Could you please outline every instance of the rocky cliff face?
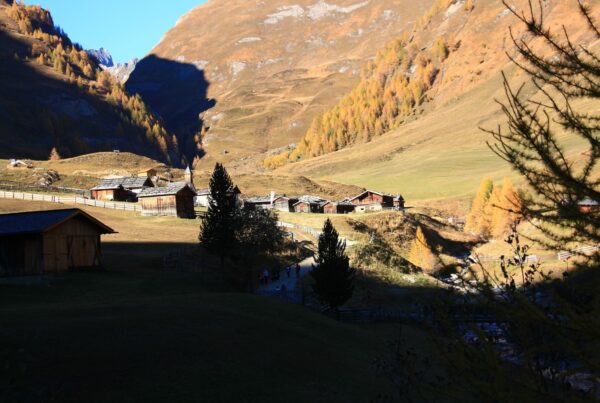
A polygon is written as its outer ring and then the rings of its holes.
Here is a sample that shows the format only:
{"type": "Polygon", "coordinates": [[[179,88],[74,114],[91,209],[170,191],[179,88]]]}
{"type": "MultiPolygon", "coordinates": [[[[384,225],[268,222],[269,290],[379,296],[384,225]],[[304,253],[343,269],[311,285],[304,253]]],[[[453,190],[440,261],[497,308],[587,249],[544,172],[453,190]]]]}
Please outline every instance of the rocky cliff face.
{"type": "Polygon", "coordinates": [[[192,10],[181,18],[175,27],[168,32],[147,58],[141,61],[127,83],[128,90],[140,93],[153,108],[161,113],[168,127],[178,131],[179,142],[187,145],[188,153],[196,153],[193,135],[200,127],[200,119],[210,128],[203,138],[204,164],[209,167],[215,160],[239,160],[294,143],[305,133],[313,117],[333,105],[358,82],[362,68],[388,41],[414,25],[415,20],[429,8],[433,0],[414,1],[406,0],[212,0],[192,10]],[[182,91],[174,92],[173,87],[182,87],[182,91]]]}
{"type": "Polygon", "coordinates": [[[92,49],[93,50],[87,50],[87,53],[96,59],[99,64],[104,68],[106,68],[114,66],[114,62],[113,61],[112,56],[107,49],[103,48],[101,48],[96,50],[92,49]]]}

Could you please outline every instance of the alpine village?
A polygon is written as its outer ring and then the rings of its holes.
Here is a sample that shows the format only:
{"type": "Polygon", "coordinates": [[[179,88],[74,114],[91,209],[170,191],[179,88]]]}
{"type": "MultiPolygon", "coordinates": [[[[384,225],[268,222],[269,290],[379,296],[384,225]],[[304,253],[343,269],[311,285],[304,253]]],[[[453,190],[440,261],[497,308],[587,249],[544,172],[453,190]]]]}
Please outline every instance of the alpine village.
{"type": "Polygon", "coordinates": [[[0,402],[600,402],[600,0],[191,0],[168,2],[34,0],[0,0],[0,402]]]}

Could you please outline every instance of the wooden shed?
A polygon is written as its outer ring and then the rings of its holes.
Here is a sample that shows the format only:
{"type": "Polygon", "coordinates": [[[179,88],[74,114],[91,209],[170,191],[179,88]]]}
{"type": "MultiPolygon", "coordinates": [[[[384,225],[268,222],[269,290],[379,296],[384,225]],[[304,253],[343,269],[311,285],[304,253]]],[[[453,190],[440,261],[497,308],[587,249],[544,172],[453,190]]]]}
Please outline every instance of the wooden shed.
{"type": "Polygon", "coordinates": [[[300,199],[297,197],[279,196],[274,199],[273,204],[273,209],[284,212],[294,212],[294,206],[300,199]]]}
{"type": "Polygon", "coordinates": [[[195,218],[194,199],[196,195],[196,191],[188,184],[182,182],[170,183],[166,186],[162,187],[146,188],[137,195],[142,207],[142,215],[147,216],[172,216],[191,219],[195,218]]]}
{"type": "Polygon", "coordinates": [[[351,213],[355,211],[356,205],[349,202],[334,202],[330,201],[325,203],[323,207],[323,212],[326,214],[346,214],[351,213]]]}
{"type": "Polygon", "coordinates": [[[144,189],[155,186],[150,177],[119,177],[121,178],[104,179],[101,183],[90,190],[92,199],[108,201],[136,201],[138,193],[139,193],[144,189]]]}
{"type": "Polygon", "coordinates": [[[323,207],[326,202],[325,200],[315,196],[302,196],[293,206],[294,212],[299,213],[323,213],[323,207]]]}
{"type": "Polygon", "coordinates": [[[78,209],[67,209],[5,214],[0,215],[0,276],[14,276],[35,275],[64,272],[72,269],[101,268],[101,235],[115,233],[112,229],[88,214],[78,209]]]}

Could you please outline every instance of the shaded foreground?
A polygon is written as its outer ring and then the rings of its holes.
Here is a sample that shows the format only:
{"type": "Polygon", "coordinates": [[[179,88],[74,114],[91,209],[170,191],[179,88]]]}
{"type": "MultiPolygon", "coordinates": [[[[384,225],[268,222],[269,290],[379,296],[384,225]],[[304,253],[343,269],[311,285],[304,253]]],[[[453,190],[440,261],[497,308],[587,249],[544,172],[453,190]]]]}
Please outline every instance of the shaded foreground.
{"type": "Polygon", "coordinates": [[[371,367],[372,358],[385,349],[383,341],[364,330],[341,324],[285,302],[238,294],[215,294],[202,292],[199,275],[180,273],[148,273],[134,275],[115,273],[80,273],[58,278],[45,285],[0,285],[1,305],[0,357],[9,364],[0,368],[0,400],[65,401],[273,401],[366,401],[389,388],[386,382],[378,378],[371,367]]]}

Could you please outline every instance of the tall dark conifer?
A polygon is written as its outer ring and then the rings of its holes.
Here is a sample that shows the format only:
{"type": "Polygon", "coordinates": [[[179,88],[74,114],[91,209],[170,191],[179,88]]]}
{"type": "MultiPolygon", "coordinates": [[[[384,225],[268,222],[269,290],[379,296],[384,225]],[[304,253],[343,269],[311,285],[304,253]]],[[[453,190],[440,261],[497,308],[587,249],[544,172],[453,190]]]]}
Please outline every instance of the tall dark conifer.
{"type": "Polygon", "coordinates": [[[311,274],[314,280],[313,289],[319,300],[337,311],[338,308],[351,298],[354,290],[354,278],[355,274],[354,270],[350,268],[349,259],[345,252],[346,244],[340,240],[337,232],[328,218],[324,225],[322,234],[319,236],[318,247],[318,254],[316,258],[316,265],[314,265],[311,274]]]}
{"type": "Polygon", "coordinates": [[[223,165],[217,162],[214,169],[210,182],[210,198],[208,212],[202,221],[200,234],[199,238],[202,244],[210,251],[220,256],[223,264],[225,257],[232,249],[235,245],[238,222],[239,210],[237,203],[237,196],[233,191],[234,187],[231,179],[223,165]]]}

